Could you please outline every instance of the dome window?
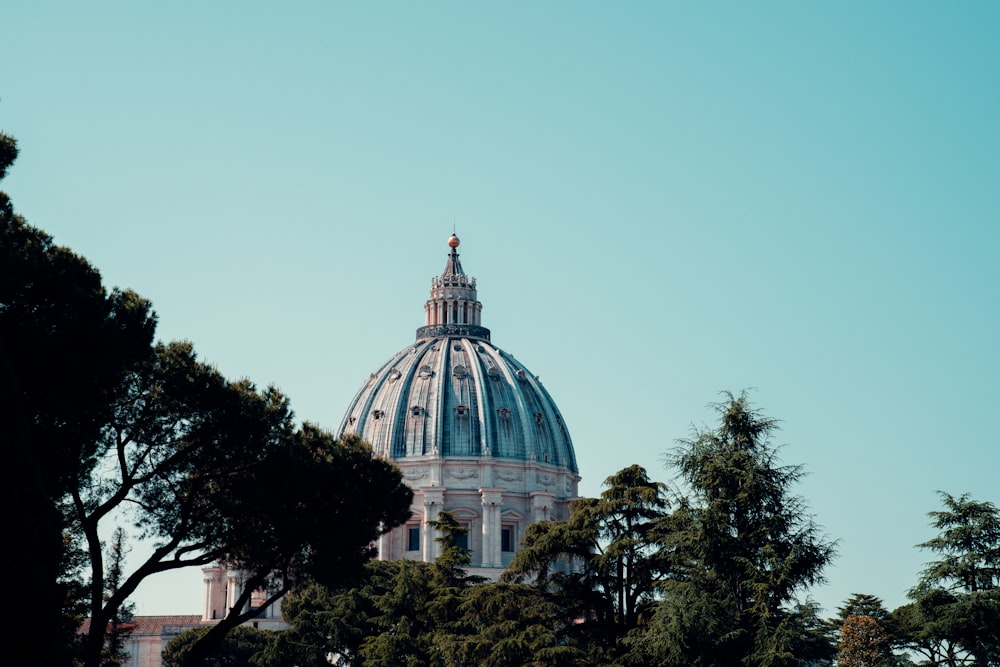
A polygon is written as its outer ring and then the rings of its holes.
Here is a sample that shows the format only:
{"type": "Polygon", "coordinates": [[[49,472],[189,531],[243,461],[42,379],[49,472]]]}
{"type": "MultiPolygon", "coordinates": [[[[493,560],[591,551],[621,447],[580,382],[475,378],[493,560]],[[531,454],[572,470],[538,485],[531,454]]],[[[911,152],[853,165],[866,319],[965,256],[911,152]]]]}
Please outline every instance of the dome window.
{"type": "Polygon", "coordinates": [[[502,377],[502,375],[498,368],[494,366],[492,366],[488,369],[487,374],[490,379],[496,380],[500,380],[502,377]]]}
{"type": "Polygon", "coordinates": [[[459,378],[464,378],[468,375],[468,371],[466,367],[462,365],[456,365],[453,371],[454,375],[459,378]]]}
{"type": "Polygon", "coordinates": [[[537,424],[542,424],[544,420],[544,414],[541,412],[536,412],[535,414],[534,412],[534,417],[537,424]]]}
{"type": "Polygon", "coordinates": [[[506,407],[503,407],[498,410],[498,416],[502,419],[509,419],[511,413],[510,409],[506,407]]]}
{"type": "Polygon", "coordinates": [[[351,416],[349,419],[349,423],[350,425],[354,425],[356,422],[356,418],[355,416],[351,416]]]}
{"type": "Polygon", "coordinates": [[[516,374],[517,379],[520,381],[526,381],[527,377],[524,371],[525,370],[518,370],[516,374]]]}
{"type": "Polygon", "coordinates": [[[454,345],[453,350],[456,352],[464,352],[464,350],[461,345],[458,344],[454,345]]]}
{"type": "Polygon", "coordinates": [[[394,368],[390,372],[388,376],[389,382],[393,382],[399,379],[402,374],[399,370],[394,368]]]}
{"type": "Polygon", "coordinates": [[[375,410],[371,412],[373,419],[377,420],[381,419],[384,415],[384,411],[380,410],[375,410]]]}
{"type": "Polygon", "coordinates": [[[417,405],[411,406],[411,415],[416,417],[421,416],[424,412],[423,408],[417,405]]]}
{"type": "Polygon", "coordinates": [[[424,365],[419,368],[418,375],[421,379],[427,379],[434,376],[434,372],[429,365],[424,365]]]}
{"type": "Polygon", "coordinates": [[[463,416],[467,414],[468,410],[468,406],[460,404],[455,407],[455,413],[459,416],[463,416]]]}

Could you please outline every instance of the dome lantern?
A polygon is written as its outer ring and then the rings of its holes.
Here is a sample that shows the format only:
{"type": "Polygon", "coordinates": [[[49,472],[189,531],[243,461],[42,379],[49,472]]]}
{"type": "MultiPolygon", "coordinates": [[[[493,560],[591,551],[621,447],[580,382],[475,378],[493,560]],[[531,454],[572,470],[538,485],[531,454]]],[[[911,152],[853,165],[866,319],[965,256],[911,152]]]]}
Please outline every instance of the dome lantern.
{"type": "Polygon", "coordinates": [[[458,237],[453,234],[448,240],[450,251],[445,268],[441,275],[432,278],[430,294],[430,298],[425,304],[425,325],[417,330],[416,335],[417,340],[440,335],[451,335],[490,340],[490,331],[481,325],[482,304],[477,300],[476,279],[466,275],[462,267],[457,250],[460,243],[458,237]]]}

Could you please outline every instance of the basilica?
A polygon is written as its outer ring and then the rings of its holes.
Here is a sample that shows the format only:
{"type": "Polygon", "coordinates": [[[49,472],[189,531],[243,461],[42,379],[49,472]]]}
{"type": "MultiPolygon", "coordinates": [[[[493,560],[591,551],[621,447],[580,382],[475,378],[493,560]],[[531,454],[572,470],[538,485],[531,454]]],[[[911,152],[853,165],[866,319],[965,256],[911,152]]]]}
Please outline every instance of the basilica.
{"type": "MultiPolygon", "coordinates": [[[[459,238],[452,234],[444,271],[431,279],[430,297],[424,305],[424,325],[417,329],[415,340],[384,362],[363,383],[344,413],[337,435],[357,434],[372,445],[374,455],[390,459],[398,466],[415,494],[409,520],[378,540],[378,558],[433,561],[438,553],[437,531],[432,526],[442,511],[450,512],[468,531],[461,539],[472,556],[469,572],[495,581],[510,562],[527,525],[536,521],[566,519],[580,481],[573,445],[563,416],[538,377],[507,351],[493,344],[490,330],[482,325],[483,304],[477,298],[476,279],[466,274],[459,259],[459,238]]],[[[160,650],[171,637],[187,628],[217,622],[240,594],[241,573],[216,565],[204,569],[205,592],[201,616],[139,618],[131,639],[132,667],[158,667],[160,650]]],[[[277,605],[270,605],[252,623],[255,627],[274,629],[285,627],[277,605]]]]}

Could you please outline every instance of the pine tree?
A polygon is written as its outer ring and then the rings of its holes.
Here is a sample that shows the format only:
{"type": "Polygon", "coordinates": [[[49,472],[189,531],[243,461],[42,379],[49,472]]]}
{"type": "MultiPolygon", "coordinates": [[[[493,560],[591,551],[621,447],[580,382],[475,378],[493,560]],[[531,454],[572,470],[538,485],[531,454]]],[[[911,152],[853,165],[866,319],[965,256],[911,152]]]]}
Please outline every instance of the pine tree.
{"type": "Polygon", "coordinates": [[[808,645],[792,628],[805,628],[808,622],[793,605],[796,594],[823,580],[822,571],[833,557],[834,545],[822,537],[801,499],[791,489],[803,474],[801,466],[781,466],[769,439],[778,424],[751,407],[745,392],[737,396],[726,393],[727,400],[714,406],[721,417],[717,428],[697,430],[667,457],[687,485],[688,495],[680,501],[663,531],[664,547],[672,562],[672,577],[663,584],[664,599],[657,609],[656,622],[634,643],[663,665],[761,667],[799,664],[808,645]]]}

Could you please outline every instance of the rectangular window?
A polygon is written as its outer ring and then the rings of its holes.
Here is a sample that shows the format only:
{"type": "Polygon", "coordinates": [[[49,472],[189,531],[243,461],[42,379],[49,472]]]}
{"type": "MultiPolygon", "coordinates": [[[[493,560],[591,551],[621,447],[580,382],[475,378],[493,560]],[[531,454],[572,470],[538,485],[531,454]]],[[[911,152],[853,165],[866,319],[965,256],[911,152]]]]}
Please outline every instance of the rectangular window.
{"type": "Polygon", "coordinates": [[[467,530],[462,534],[456,536],[456,546],[462,549],[468,549],[468,528],[467,524],[462,526],[467,530]]]}
{"type": "Polygon", "coordinates": [[[501,531],[501,550],[504,552],[510,552],[514,551],[513,544],[513,529],[505,526],[501,531]]]}
{"type": "Polygon", "coordinates": [[[416,526],[408,528],[408,540],[407,551],[420,551],[420,528],[416,526]]]}

